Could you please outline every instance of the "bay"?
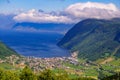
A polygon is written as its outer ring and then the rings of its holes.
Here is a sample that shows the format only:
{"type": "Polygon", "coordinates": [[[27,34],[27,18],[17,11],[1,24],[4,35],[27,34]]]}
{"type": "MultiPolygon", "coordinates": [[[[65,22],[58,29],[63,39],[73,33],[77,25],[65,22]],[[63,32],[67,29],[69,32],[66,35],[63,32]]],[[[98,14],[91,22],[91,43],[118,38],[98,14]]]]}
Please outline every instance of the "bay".
{"type": "Polygon", "coordinates": [[[38,33],[30,32],[32,33],[18,32],[2,31],[0,31],[0,40],[6,44],[8,46],[13,49],[18,53],[24,56],[31,56],[44,58],[57,57],[65,57],[70,56],[70,53],[68,51],[61,48],[56,45],[57,43],[64,35],[57,33],[38,33]]]}

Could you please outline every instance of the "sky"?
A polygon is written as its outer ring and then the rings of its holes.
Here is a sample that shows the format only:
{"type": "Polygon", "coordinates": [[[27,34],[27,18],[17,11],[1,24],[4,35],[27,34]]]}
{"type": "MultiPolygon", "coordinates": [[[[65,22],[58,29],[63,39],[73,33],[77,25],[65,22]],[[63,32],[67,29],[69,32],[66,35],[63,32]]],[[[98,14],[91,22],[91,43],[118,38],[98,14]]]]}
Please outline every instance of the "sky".
{"type": "Polygon", "coordinates": [[[108,3],[112,3],[116,5],[116,6],[120,8],[120,0],[0,0],[0,11],[3,12],[12,12],[13,10],[13,12],[17,10],[24,10],[24,11],[32,9],[38,9],[46,11],[58,11],[62,10],[68,6],[72,4],[73,4],[81,2],[89,2],[87,1],[93,2],[108,3]]]}
{"type": "Polygon", "coordinates": [[[108,19],[113,18],[120,17],[120,0],[0,0],[0,13],[7,14],[14,14],[16,15],[12,18],[17,22],[28,22],[45,23],[66,23],[64,24],[76,23],[81,20],[83,19],[90,18],[108,19]]]}

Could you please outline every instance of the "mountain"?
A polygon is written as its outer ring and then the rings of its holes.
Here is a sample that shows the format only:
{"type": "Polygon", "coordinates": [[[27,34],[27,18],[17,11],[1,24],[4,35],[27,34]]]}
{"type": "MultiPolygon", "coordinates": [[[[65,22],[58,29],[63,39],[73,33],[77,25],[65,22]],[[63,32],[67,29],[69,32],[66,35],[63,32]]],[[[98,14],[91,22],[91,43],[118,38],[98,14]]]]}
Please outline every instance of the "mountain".
{"type": "Polygon", "coordinates": [[[34,31],[47,32],[57,32],[64,33],[73,26],[73,24],[69,24],[55,23],[38,23],[26,22],[22,22],[20,23],[16,23],[12,28],[16,30],[18,30],[25,31],[23,30],[28,31],[34,31]]]}
{"type": "Polygon", "coordinates": [[[52,32],[65,34],[74,24],[70,24],[58,23],[42,23],[28,22],[16,22],[13,18],[17,15],[13,14],[2,14],[1,12],[0,17],[0,24],[1,22],[0,28],[1,32],[3,30],[13,31],[28,32],[52,32]]]}
{"type": "Polygon", "coordinates": [[[18,56],[20,55],[15,52],[15,51],[8,47],[4,44],[1,42],[0,43],[0,58],[4,59],[4,58],[12,55],[16,55],[18,56]]]}
{"type": "Polygon", "coordinates": [[[112,56],[120,57],[120,20],[119,18],[115,18],[110,20],[96,19],[87,19],[82,21],[78,23],[72,28],[68,31],[61,41],[58,42],[58,46],[63,47],[61,48],[65,48],[71,51],[72,52],[76,52],[77,50],[78,54],[78,57],[81,58],[87,59],[90,60],[96,60],[98,59],[107,57],[112,56]]]}

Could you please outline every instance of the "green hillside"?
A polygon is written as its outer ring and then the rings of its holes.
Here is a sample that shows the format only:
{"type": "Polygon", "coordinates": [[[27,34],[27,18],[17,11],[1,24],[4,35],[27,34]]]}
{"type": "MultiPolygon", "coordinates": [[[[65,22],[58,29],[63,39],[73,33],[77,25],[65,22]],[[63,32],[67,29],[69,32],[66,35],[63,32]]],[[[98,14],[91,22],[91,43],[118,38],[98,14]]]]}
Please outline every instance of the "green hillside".
{"type": "Polygon", "coordinates": [[[8,47],[4,44],[1,42],[0,43],[0,58],[4,59],[5,57],[13,55],[18,55],[15,51],[8,47]]]}
{"type": "Polygon", "coordinates": [[[115,18],[115,19],[108,20],[96,19],[87,19],[82,21],[78,23],[71,29],[70,29],[60,42],[58,44],[60,47],[65,48],[71,51],[72,52],[77,51],[79,52],[78,55],[79,58],[84,58],[90,60],[96,60],[100,58],[106,58],[104,57],[114,56],[112,55],[119,57],[120,57],[120,20],[119,18],[115,18]]]}

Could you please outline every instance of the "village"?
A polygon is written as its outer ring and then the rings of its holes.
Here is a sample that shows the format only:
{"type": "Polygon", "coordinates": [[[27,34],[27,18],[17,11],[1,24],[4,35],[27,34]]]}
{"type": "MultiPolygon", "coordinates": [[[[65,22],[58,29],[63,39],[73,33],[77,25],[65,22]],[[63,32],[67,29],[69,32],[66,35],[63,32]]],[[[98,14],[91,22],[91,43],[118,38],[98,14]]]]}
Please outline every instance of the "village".
{"type": "Polygon", "coordinates": [[[26,57],[24,56],[20,56],[12,55],[8,57],[5,58],[7,59],[0,59],[0,64],[3,63],[9,64],[13,66],[14,67],[13,70],[21,70],[26,66],[30,67],[35,73],[37,73],[47,69],[54,70],[63,70],[72,75],[75,75],[73,74],[80,76],[89,76],[93,77],[97,79],[97,76],[100,74],[97,74],[101,71],[106,72],[114,72],[114,70],[110,70],[105,68],[105,67],[109,67],[117,69],[120,69],[120,67],[115,65],[114,66],[111,64],[107,64],[107,66],[105,62],[105,64],[101,64],[101,65],[95,63],[91,61],[82,61],[82,62],[76,57],[79,56],[75,53],[74,52],[71,56],[67,57],[60,57],[44,58],[30,56],[26,57]],[[86,72],[90,71],[89,72],[89,73],[86,72]]]}
{"type": "Polygon", "coordinates": [[[0,60],[0,63],[5,63],[5,62],[10,64],[18,68],[22,68],[21,69],[25,67],[25,66],[29,66],[33,71],[34,69],[34,72],[43,71],[41,70],[48,69],[67,69],[71,68],[63,64],[68,63],[74,65],[79,65],[80,64],[77,58],[77,54],[75,53],[73,54],[69,57],[59,57],[45,58],[36,57],[30,56],[26,57],[22,56],[19,57],[15,55],[9,56],[11,57],[6,57],[6,59],[4,60],[0,60]]]}

